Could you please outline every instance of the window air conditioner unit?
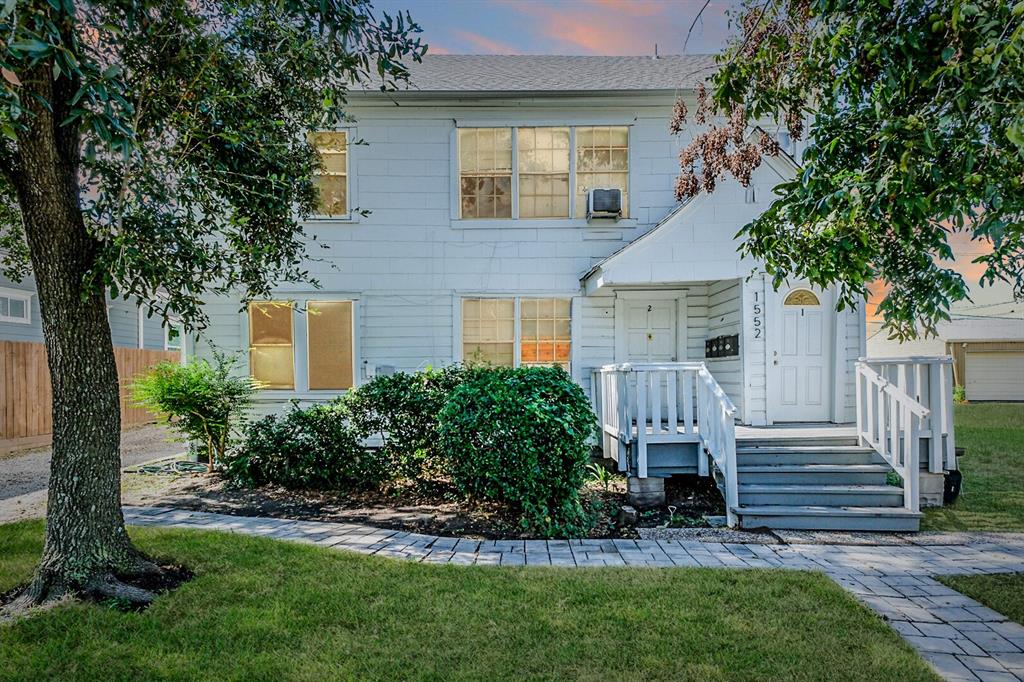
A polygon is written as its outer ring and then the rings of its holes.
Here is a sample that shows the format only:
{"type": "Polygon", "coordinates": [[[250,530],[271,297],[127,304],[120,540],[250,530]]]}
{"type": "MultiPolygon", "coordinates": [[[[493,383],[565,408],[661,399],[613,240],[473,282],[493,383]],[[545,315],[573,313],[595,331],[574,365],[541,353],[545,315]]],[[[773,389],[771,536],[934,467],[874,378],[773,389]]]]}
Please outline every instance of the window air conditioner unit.
{"type": "Polygon", "coordinates": [[[597,188],[588,190],[587,197],[587,219],[600,218],[620,218],[622,214],[622,191],[617,188],[597,188]]]}

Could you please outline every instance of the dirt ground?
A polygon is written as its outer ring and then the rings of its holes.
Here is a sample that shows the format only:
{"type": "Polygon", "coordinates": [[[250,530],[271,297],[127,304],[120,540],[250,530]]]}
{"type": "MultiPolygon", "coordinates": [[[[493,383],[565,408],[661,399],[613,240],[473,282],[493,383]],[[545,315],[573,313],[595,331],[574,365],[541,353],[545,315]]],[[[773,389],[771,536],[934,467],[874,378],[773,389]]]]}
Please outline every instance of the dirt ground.
{"type": "MultiPolygon", "coordinates": [[[[125,502],[237,515],[369,524],[379,527],[423,533],[491,539],[535,537],[517,525],[517,518],[496,504],[469,504],[442,487],[432,490],[397,486],[379,491],[355,493],[292,491],[276,486],[265,486],[253,489],[234,486],[218,475],[201,474],[184,477],[161,485],[159,481],[142,481],[147,491],[131,490],[131,475],[126,476],[125,502]]],[[[589,538],[636,537],[636,528],[661,526],[680,527],[707,526],[706,515],[725,514],[720,495],[704,478],[682,477],[670,480],[666,488],[667,504],[662,508],[640,511],[636,519],[625,523],[618,512],[626,502],[625,480],[616,476],[607,489],[595,482],[589,483],[584,497],[597,522],[589,538]]]]}
{"type": "MultiPolygon", "coordinates": [[[[50,446],[17,453],[0,459],[0,522],[39,517],[45,513],[45,508],[51,452],[50,446]]],[[[171,440],[172,435],[166,428],[156,425],[146,425],[123,431],[121,445],[123,466],[132,466],[155,459],[175,455],[184,451],[185,447],[183,443],[171,440]]],[[[177,482],[172,480],[148,481],[142,486],[132,482],[133,475],[125,475],[124,485],[129,489],[150,489],[155,483],[161,490],[177,482]]]]}

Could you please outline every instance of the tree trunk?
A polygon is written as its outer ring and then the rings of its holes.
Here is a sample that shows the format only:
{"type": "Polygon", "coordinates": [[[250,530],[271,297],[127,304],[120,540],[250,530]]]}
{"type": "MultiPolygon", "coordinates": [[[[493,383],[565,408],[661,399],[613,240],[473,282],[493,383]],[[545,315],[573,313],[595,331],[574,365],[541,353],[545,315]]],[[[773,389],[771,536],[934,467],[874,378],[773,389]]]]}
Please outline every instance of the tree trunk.
{"type": "Polygon", "coordinates": [[[66,115],[66,103],[78,85],[64,77],[53,79],[49,64],[42,64],[25,78],[25,87],[53,104],[53,113],[29,96],[24,96],[27,130],[18,133],[18,169],[14,179],[39,296],[43,331],[53,391],[53,442],[45,544],[39,569],[20,601],[32,604],[51,600],[72,592],[146,600],[126,585],[119,595],[118,578],[158,569],[135,551],[127,534],[120,504],[120,424],[119,387],[104,293],[85,289],[85,276],[94,265],[99,244],[88,234],[81,210],[78,172],[79,136],[74,126],[60,126],[66,115]]]}

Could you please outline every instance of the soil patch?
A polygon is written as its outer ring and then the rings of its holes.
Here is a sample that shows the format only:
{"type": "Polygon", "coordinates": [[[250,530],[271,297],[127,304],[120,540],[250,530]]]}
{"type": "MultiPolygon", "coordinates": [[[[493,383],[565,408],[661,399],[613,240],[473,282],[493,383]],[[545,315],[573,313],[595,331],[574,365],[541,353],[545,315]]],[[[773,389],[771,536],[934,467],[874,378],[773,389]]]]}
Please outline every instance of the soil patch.
{"type": "MultiPolygon", "coordinates": [[[[446,482],[437,480],[395,484],[371,492],[297,491],[271,485],[255,488],[238,487],[216,473],[189,475],[164,493],[150,496],[146,504],[233,515],[366,524],[383,528],[428,534],[485,539],[517,539],[538,537],[520,526],[518,516],[499,504],[465,502],[446,482]]],[[[585,507],[596,519],[588,538],[638,538],[637,529],[647,527],[709,527],[707,518],[725,514],[724,505],[717,489],[709,479],[693,476],[668,479],[666,487],[667,504],[663,507],[641,511],[635,520],[623,525],[620,509],[627,504],[625,478],[615,476],[606,486],[595,481],[587,484],[583,495],[585,507]]]]}

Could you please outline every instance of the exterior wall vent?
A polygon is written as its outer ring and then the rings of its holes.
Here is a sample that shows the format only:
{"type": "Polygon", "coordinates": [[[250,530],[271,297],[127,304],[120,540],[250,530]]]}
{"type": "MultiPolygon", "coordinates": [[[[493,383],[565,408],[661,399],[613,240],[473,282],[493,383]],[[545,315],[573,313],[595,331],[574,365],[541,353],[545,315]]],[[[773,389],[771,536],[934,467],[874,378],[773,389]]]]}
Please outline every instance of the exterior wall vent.
{"type": "Polygon", "coordinates": [[[617,220],[622,214],[622,191],[617,188],[596,188],[588,191],[587,196],[587,219],[602,218],[612,218],[617,220]]]}

